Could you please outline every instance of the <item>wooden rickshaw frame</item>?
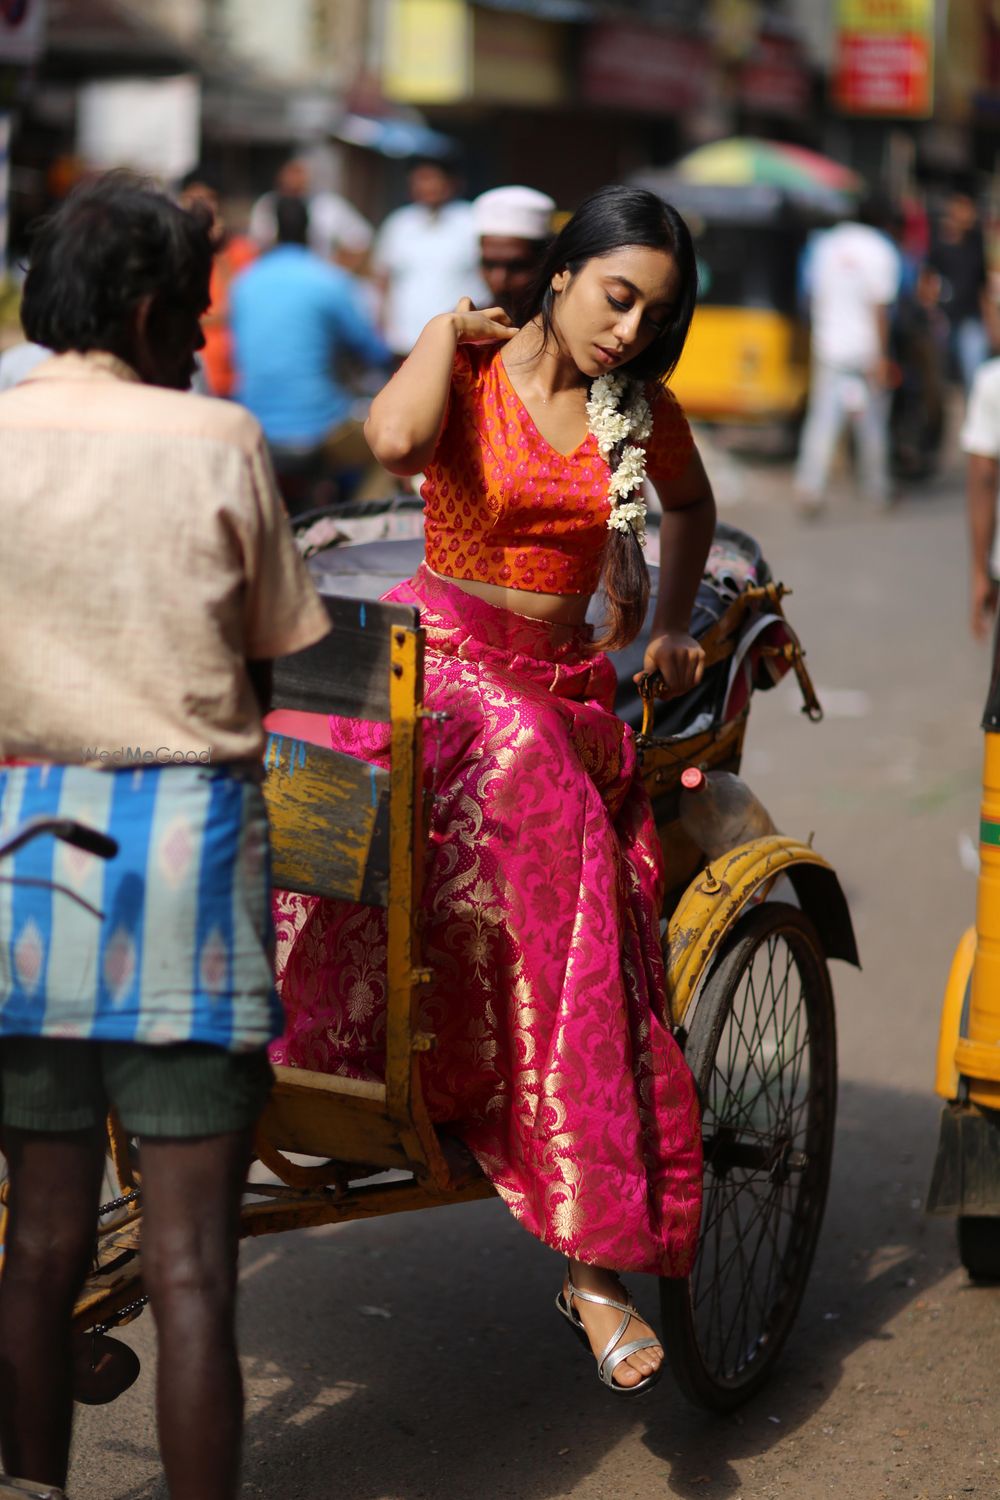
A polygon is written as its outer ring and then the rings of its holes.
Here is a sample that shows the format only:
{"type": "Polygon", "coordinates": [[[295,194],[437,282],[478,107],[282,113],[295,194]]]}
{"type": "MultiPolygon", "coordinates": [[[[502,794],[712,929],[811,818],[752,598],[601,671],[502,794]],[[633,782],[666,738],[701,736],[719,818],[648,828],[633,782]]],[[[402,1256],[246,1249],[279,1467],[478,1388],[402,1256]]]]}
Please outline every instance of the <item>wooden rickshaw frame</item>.
{"type": "MultiPolygon", "coordinates": [[[[495,1190],[458,1138],[434,1127],[423,1096],[420,1059],[436,1042],[421,1026],[421,997],[432,976],[422,957],[420,907],[425,853],[424,726],[423,679],[424,634],[415,608],[327,597],[332,629],[326,641],[276,665],[274,708],[389,721],[391,737],[390,767],[385,771],[299,740],[272,736],[267,747],[265,790],[272,822],[273,876],[275,886],[384,907],[387,914],[387,1006],[385,1082],[377,1084],[281,1066],[256,1136],[256,1158],[273,1180],[251,1180],[241,1214],[241,1236],[250,1237],[492,1197],[495,1190]]],[[[653,707],[647,698],[643,729],[638,738],[642,776],[652,800],[669,867],[682,873],[665,902],[666,1016],[682,1039],[685,1019],[724,937],[745,907],[786,873],[816,925],[828,956],[858,962],[848,909],[835,873],[811,847],[780,835],[759,839],[709,863],[679,829],[676,799],[684,766],[738,769],[749,709],[693,737],[661,739],[650,733],[653,707]]],[[[121,1192],[105,1209],[119,1216],[99,1229],[95,1265],[73,1315],[76,1332],[104,1332],[137,1316],[145,1302],[141,1282],[141,1182],[129,1141],[113,1117],[108,1124],[109,1155],[121,1192]]],[[[772,583],[742,591],[702,639],[709,665],[730,657],[749,619],[763,611],[783,621],[783,585],[772,583]]],[[[821,713],[798,643],[789,626],[786,641],[775,649],[796,672],[810,718],[821,713]]]]}

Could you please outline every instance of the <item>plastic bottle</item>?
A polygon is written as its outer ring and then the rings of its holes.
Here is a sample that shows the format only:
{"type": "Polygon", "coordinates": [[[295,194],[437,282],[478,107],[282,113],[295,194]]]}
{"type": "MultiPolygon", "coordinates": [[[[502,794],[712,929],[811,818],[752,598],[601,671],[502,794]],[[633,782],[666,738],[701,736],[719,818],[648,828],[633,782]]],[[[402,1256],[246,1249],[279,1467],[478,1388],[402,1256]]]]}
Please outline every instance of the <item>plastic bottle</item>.
{"type": "Polygon", "coordinates": [[[682,774],[679,805],[680,822],[690,838],[699,846],[710,860],[746,842],[776,832],[775,827],[765,807],[741,778],[727,771],[705,772],[696,767],[687,767],[682,774]]]}

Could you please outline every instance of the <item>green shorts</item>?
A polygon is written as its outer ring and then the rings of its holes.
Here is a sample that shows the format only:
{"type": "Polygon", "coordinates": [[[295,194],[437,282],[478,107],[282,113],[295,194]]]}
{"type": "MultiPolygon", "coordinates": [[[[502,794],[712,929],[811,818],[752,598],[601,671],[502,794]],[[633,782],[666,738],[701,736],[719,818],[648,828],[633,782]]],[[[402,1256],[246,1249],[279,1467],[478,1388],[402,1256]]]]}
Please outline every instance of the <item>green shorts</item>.
{"type": "Polygon", "coordinates": [[[245,1130],[257,1121],[274,1079],[265,1050],[234,1054],[216,1046],[199,1043],[161,1045],[22,1037],[0,1039],[0,1121],[5,1127],[44,1132],[78,1131],[100,1125],[113,1107],[127,1134],[151,1137],[196,1137],[245,1130]]]}

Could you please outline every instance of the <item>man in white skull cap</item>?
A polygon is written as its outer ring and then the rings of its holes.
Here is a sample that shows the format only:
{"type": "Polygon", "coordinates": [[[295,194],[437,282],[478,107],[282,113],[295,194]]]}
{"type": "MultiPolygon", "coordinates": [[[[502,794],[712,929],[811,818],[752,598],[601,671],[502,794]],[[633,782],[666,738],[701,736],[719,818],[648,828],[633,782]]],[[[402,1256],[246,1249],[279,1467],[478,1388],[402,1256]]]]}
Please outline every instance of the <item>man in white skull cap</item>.
{"type": "Polygon", "coordinates": [[[473,219],[480,246],[480,266],[483,279],[495,303],[503,308],[515,323],[520,322],[519,307],[535,276],[546,244],[552,235],[552,218],[556,205],[551,197],[530,187],[513,185],[495,188],[481,194],[473,203],[473,219]]]}

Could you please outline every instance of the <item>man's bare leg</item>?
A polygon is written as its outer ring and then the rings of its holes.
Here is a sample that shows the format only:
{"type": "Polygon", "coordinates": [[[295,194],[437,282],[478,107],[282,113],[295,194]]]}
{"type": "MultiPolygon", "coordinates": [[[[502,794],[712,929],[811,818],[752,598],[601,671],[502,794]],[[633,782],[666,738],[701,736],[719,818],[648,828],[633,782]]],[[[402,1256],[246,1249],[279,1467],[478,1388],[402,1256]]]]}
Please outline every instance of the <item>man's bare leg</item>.
{"type": "Polygon", "coordinates": [[[59,1134],[6,1129],[3,1144],[9,1168],[10,1196],[4,1265],[0,1288],[0,1450],[6,1472],[59,1487],[65,1486],[72,1424],[72,1371],[71,1316],[93,1253],[105,1149],[104,1129],[59,1134]]]}
{"type": "Polygon", "coordinates": [[[143,1183],[143,1272],[158,1330],[157,1409],[161,1452],[170,1495],[177,1500],[234,1500],[238,1493],[244,1395],[235,1342],[235,1307],[240,1199],[250,1159],[252,1132],[243,1131],[194,1139],[147,1139],[140,1142],[143,1183]]]}

